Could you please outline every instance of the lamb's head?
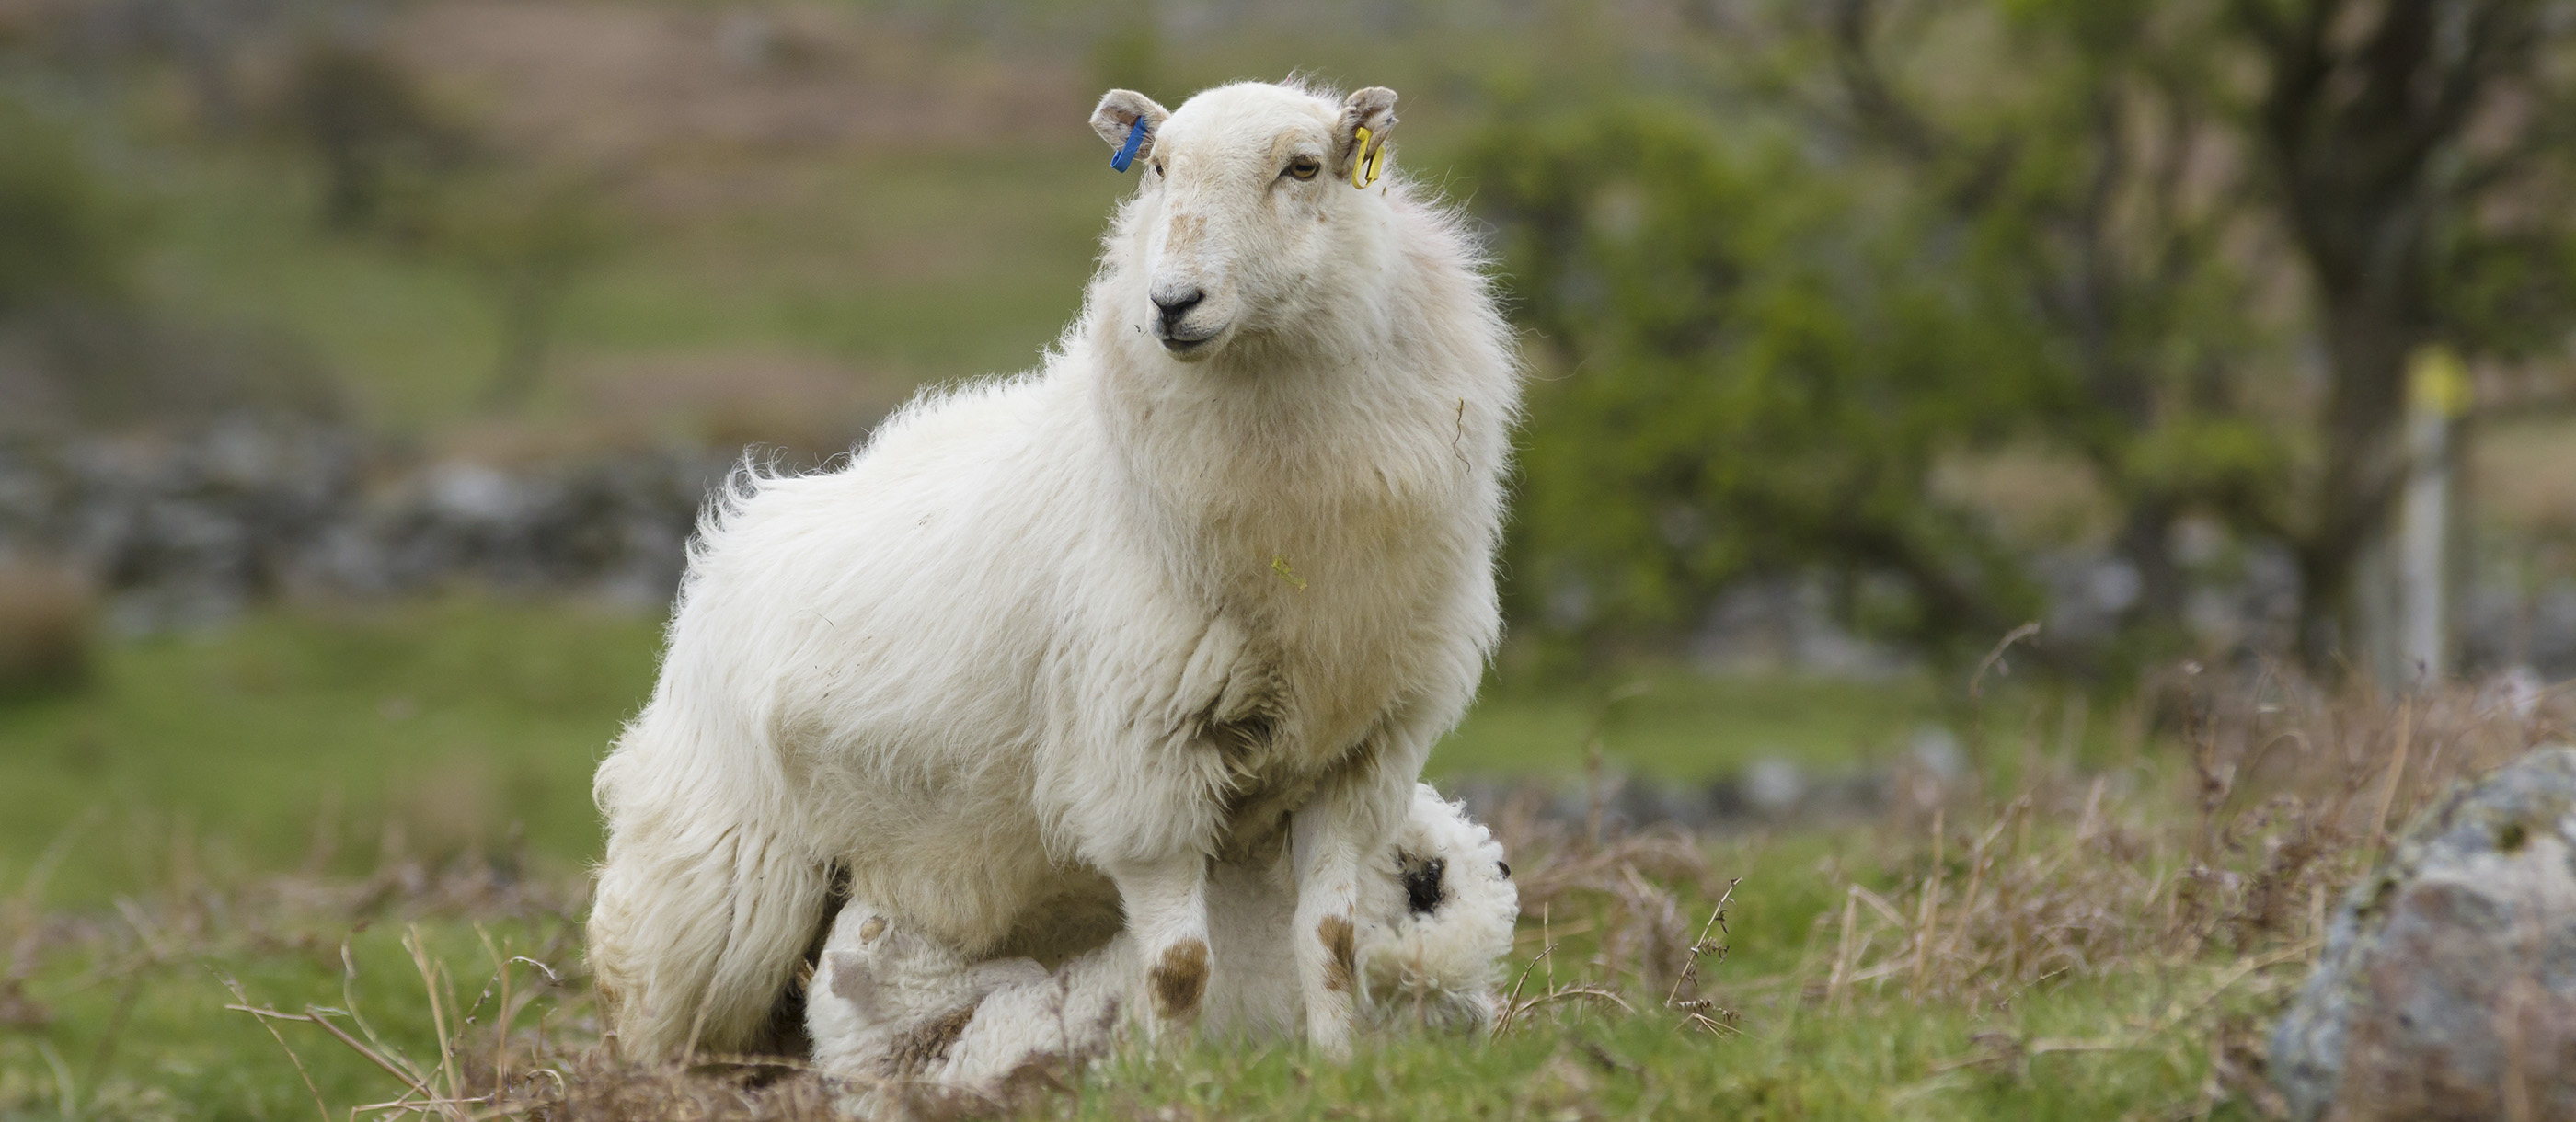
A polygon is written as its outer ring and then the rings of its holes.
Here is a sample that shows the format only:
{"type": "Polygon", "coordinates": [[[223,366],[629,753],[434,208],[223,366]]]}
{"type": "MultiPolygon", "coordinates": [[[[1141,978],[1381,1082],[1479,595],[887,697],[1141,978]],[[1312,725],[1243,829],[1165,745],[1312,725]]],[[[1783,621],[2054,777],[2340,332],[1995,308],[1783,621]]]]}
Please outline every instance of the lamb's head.
{"type": "Polygon", "coordinates": [[[1373,919],[1359,952],[1368,995],[1379,1018],[1408,1017],[1431,1023],[1490,1026],[1499,1011],[1497,963],[1511,952],[1520,900],[1502,849],[1489,830],[1427,784],[1417,784],[1410,813],[1397,832],[1392,862],[1362,884],[1363,909],[1373,919]]]}
{"type": "Polygon", "coordinates": [[[1133,90],[1111,90],[1097,106],[1091,124],[1114,148],[1127,146],[1140,119],[1146,130],[1135,158],[1144,170],[1129,225],[1129,283],[1119,311],[1183,362],[1205,359],[1243,335],[1270,332],[1329,313],[1338,269],[1351,270],[1367,260],[1368,241],[1381,226],[1387,203],[1381,192],[1359,189],[1381,170],[1397,95],[1381,86],[1361,90],[1339,103],[1295,87],[1261,83],[1238,83],[1201,92],[1173,113],[1133,90]]]}

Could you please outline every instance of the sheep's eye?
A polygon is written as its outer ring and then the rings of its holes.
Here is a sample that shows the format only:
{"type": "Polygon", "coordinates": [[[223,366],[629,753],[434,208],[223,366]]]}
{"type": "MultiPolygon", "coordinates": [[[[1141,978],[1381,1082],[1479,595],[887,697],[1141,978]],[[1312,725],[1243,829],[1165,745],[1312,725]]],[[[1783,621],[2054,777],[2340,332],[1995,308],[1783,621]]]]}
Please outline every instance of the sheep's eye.
{"type": "Polygon", "coordinates": [[[1152,162],[1150,166],[1152,171],[1158,176],[1164,174],[1164,163],[1159,159],[1152,162]]]}
{"type": "Polygon", "coordinates": [[[1312,158],[1302,157],[1292,160],[1285,173],[1299,180],[1311,180],[1321,171],[1321,162],[1312,158]]]}

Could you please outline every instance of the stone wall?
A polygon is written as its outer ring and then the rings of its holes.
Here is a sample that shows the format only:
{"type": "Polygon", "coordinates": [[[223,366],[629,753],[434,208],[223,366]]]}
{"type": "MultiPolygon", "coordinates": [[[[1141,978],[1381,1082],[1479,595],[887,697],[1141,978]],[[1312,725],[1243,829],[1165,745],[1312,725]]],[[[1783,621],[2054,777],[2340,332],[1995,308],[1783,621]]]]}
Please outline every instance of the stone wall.
{"type": "Polygon", "coordinates": [[[112,626],[128,632],[191,626],[222,619],[263,598],[381,597],[463,584],[603,596],[646,605],[665,602],[678,585],[687,539],[704,498],[733,461],[728,454],[691,449],[642,449],[510,467],[407,455],[340,427],[244,417],[153,435],[0,438],[0,560],[40,559],[70,566],[105,597],[112,626]]]}

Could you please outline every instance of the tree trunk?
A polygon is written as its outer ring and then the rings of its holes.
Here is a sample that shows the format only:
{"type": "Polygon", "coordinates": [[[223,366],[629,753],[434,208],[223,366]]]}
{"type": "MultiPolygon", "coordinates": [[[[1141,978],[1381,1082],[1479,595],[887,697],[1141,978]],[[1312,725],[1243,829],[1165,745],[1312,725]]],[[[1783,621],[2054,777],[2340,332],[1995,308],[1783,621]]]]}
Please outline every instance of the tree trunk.
{"type": "Polygon", "coordinates": [[[2177,635],[2183,633],[2186,585],[2181,569],[2174,562],[2169,542],[2176,514],[2172,504],[2158,495],[2133,499],[2115,543],[2115,551],[2135,568],[2140,581],[2138,598],[2130,611],[2152,631],[2177,635]]]}
{"type": "Polygon", "coordinates": [[[2372,609],[2371,600],[2384,592],[2358,579],[2362,570],[2385,568],[2365,564],[2365,559],[2383,550],[2392,527],[2392,501],[2405,464],[2401,428],[2406,360],[2427,339],[2421,316],[2390,306],[2401,301],[2375,298],[2351,277],[2324,284],[2327,355],[2331,386],[2326,413],[2324,474],[2315,499],[2314,519],[2295,548],[2302,580],[2300,638],[2303,660],[2318,672],[2338,667],[2376,667],[2395,640],[2388,613],[2372,609]]]}
{"type": "Polygon", "coordinates": [[[545,270],[523,269],[502,283],[498,353],[485,397],[488,406],[508,410],[520,408],[533,396],[541,380],[546,355],[565,281],[545,270]]]}

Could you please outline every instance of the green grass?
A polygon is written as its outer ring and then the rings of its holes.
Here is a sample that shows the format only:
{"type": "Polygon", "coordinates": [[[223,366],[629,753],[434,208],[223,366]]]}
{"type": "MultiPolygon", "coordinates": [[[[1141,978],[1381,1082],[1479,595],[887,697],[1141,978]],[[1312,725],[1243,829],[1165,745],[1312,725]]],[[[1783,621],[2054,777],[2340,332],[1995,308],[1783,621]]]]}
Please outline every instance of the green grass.
{"type": "Polygon", "coordinates": [[[624,719],[637,710],[651,685],[659,623],[643,616],[567,605],[462,599],[448,602],[302,613],[263,613],[221,631],[116,643],[103,652],[93,683],[73,694],[0,705],[0,878],[20,874],[44,847],[67,837],[71,855],[59,892],[96,897],[167,861],[169,847],[205,838],[222,848],[203,857],[247,870],[302,861],[320,827],[374,849],[382,821],[400,821],[412,844],[434,849],[503,845],[516,830],[536,853],[571,862],[595,853],[600,835],[588,799],[589,773],[624,719]]]}
{"type": "MultiPolygon", "coordinates": [[[[278,1023],[282,1043],[249,1014],[224,1007],[239,1003],[228,983],[237,983],[250,1005],[298,1014],[310,1006],[356,1010],[395,1055],[435,1068],[439,1039],[422,978],[404,942],[415,931],[431,961],[448,969],[455,1007],[479,1013],[478,1024],[488,1026],[498,993],[486,992],[492,962],[481,941],[488,936],[502,956],[537,955],[568,966],[577,931],[562,917],[437,918],[418,923],[354,924],[349,917],[269,915],[218,918],[185,909],[133,910],[138,924],[48,956],[27,987],[51,1017],[42,1028],[0,1028],[0,1119],[306,1119],[314,1116],[313,1091],[340,1110],[393,1098],[402,1088],[385,1072],[309,1024],[278,1023]]],[[[513,984],[525,986],[539,975],[518,965],[513,984]]],[[[532,1010],[519,1024],[528,1029],[539,1019],[532,1010]]],[[[356,1035],[356,1021],[339,1022],[356,1035]]]]}
{"type": "MultiPolygon", "coordinates": [[[[2000,1003],[1909,999],[1900,986],[1860,987],[1839,1003],[1814,996],[1836,938],[1831,922],[1843,877],[1894,892],[1898,875],[1873,863],[1881,848],[1865,830],[1716,845],[1711,869],[1744,878],[1731,913],[1728,956],[1703,964],[1704,992],[1736,1015],[1729,1033],[1697,1032],[1588,960],[1599,944],[1581,932],[1589,916],[1560,907],[1551,926],[1565,941],[1553,961],[1528,970],[1528,994],[1556,981],[1610,984],[1646,1008],[1634,1016],[1576,1002],[1546,1007],[1498,1038],[1373,1037],[1348,1067],[1319,1062],[1298,1048],[1203,1044],[1183,1056],[1127,1055],[1091,1071],[1076,1094],[1047,1101],[1037,1116],[1091,1119],[1346,1118],[2102,1119],[2190,1114],[2210,1076],[2210,1032],[2244,1033],[2295,978],[2288,970],[2222,980],[2218,962],[2131,960],[2076,981],[2032,986],[2000,1003]]],[[[316,1091],[336,1116],[399,1093],[395,1079],[311,1025],[279,1022],[275,1039],[236,1009],[230,978],[252,1005],[296,1014],[312,1007],[355,1010],[382,1038],[379,1048],[426,1071],[439,1065],[438,1016],[477,1054],[488,1054],[498,1000],[494,961],[525,953],[573,977],[516,1018],[523,1053],[536,1024],[576,1047],[591,1026],[570,917],[541,905],[476,917],[397,898],[377,911],[284,903],[253,890],[168,882],[114,919],[46,953],[24,987],[52,1013],[44,1026],[0,1030],[0,1118],[289,1119],[311,1117],[316,1091]],[[414,932],[446,976],[437,1013],[403,939],[414,932]]],[[[1514,967],[1529,963],[1543,930],[1529,919],[1514,967]]],[[[2253,1118],[2242,1101],[2225,1101],[2213,1118],[2253,1118]]],[[[1710,901],[1684,890],[1694,927],[1710,901]]],[[[533,984],[537,970],[513,964],[513,986],[533,984]]]]}
{"type": "MultiPolygon", "coordinates": [[[[49,1015],[0,1025],[0,1118],[310,1118],[311,1095],[285,1049],[233,1004],[226,977],[264,1008],[355,1007],[397,1052],[435,1064],[435,1016],[402,938],[415,926],[452,978],[451,1031],[487,992],[492,956],[527,954],[571,978],[523,1016],[576,1045],[593,1025],[578,962],[579,865],[598,845],[586,784],[595,759],[650,689],[658,627],[652,618],[574,605],[465,597],[419,605],[264,612],[211,634],[112,643],[83,691],[0,706],[0,1013],[18,992],[49,1015]],[[30,874],[50,846],[61,858],[40,891],[30,874]]],[[[1694,932],[1726,879],[1738,878],[1723,958],[1703,964],[1704,994],[1739,1015],[1735,1034],[1690,1032],[1603,941],[1625,906],[1616,875],[1570,891],[1525,920],[1515,965],[1528,965],[1550,935],[1565,943],[1529,976],[1530,994],[1561,982],[1605,984],[1646,1009],[1627,1016],[1568,1001],[1491,1040],[1397,1037],[1374,1041],[1349,1068],[1320,1064],[1293,1048],[1203,1047],[1184,1057],[1126,1058],[1091,1072],[1077,1097],[1051,1100],[1051,1116],[1121,1118],[2097,1118],[2188,1112],[2209,1078],[2212,1033],[2238,1032],[2285,990],[2286,969],[2218,986],[2226,957],[2120,958],[2068,979],[1969,983],[1976,996],[1911,997],[1896,983],[1822,1000],[1852,884],[1904,903],[1928,867],[1919,825],[1891,822],[1703,840],[1702,873],[1650,872],[1694,932]]],[[[1652,690],[1616,703],[1599,727],[1612,755],[1640,769],[1691,777],[1769,750],[1853,761],[1882,750],[1940,705],[1930,685],[1710,681],[1659,671],[1652,690]]],[[[1495,694],[1439,752],[1439,766],[1461,772],[1572,771],[1600,699],[1572,692],[1495,694]]],[[[337,1117],[400,1089],[384,1072],[311,1025],[275,1025],[337,1117]]],[[[2030,866],[2082,873],[2048,847],[2069,825],[2043,818],[2030,866]]],[[[1955,889],[1974,821],[1961,818],[1944,869],[1955,889]]],[[[2141,831],[2163,829],[2151,807],[2125,812],[2141,831]]],[[[1560,857],[1515,851],[1534,877],[1560,857]]],[[[492,1030],[488,1004],[470,1031],[492,1030]]]]}
{"type": "MultiPolygon", "coordinates": [[[[60,891],[94,896],[159,863],[182,837],[214,839],[219,848],[201,858],[251,869],[303,861],[320,828],[344,838],[343,862],[370,860],[383,821],[399,821],[410,843],[433,850],[500,845],[517,835],[534,854],[570,864],[596,855],[600,835],[587,792],[591,767],[650,691],[659,639],[659,621],[646,615],[577,605],[467,597],[432,603],[258,613],[219,631],[111,643],[86,689],[42,699],[0,703],[0,877],[23,869],[55,839],[70,837],[72,859],[60,891]]],[[[1598,728],[1608,762],[1625,770],[1692,781],[1730,773],[1758,755],[1777,755],[1826,769],[1887,752],[1938,708],[1923,684],[1709,679],[1668,671],[1640,676],[1652,689],[1611,704],[1598,728]]],[[[1435,753],[1433,775],[1578,774],[1601,701],[1580,691],[1515,692],[1496,687],[1435,753]]]]}
{"type": "Polygon", "coordinates": [[[1931,686],[1916,678],[1869,682],[1774,675],[1714,678],[1668,668],[1625,676],[1609,691],[1584,691],[1566,687],[1526,690],[1490,683],[1460,729],[1437,748],[1429,770],[1434,776],[1502,773],[1566,776],[1582,769],[1586,744],[1597,735],[1606,768],[1681,782],[1733,774],[1758,758],[1783,758],[1811,768],[1832,769],[1886,757],[1905,747],[1913,730],[1944,715],[1931,686]]]}
{"type": "MultiPolygon", "coordinates": [[[[2123,1018],[2151,1016],[2166,978],[2142,977],[2058,989],[2007,1011],[1981,1015],[1878,998],[1844,1011],[1788,1010],[1731,1037],[1690,1031],[1670,1018],[1587,1015],[1488,1042],[1412,1041],[1365,1051],[1347,1068],[1318,1063],[1294,1052],[1205,1051],[1185,1064],[1158,1068],[1136,1063],[1098,1078],[1075,1116],[1088,1119],[1553,1119],[2000,1119],[2078,1122],[2140,1117],[2197,1116],[2199,1089],[2210,1071],[2205,1051],[2180,1040],[2155,1040],[2112,1054],[2043,1054],[2018,1065],[2007,1058],[1984,1062],[1971,1038],[1982,1033],[2025,1038],[2104,1033],[2123,1018]]],[[[2228,1102],[2209,1118],[2258,1118],[2243,1102],[2228,1102]]]]}

